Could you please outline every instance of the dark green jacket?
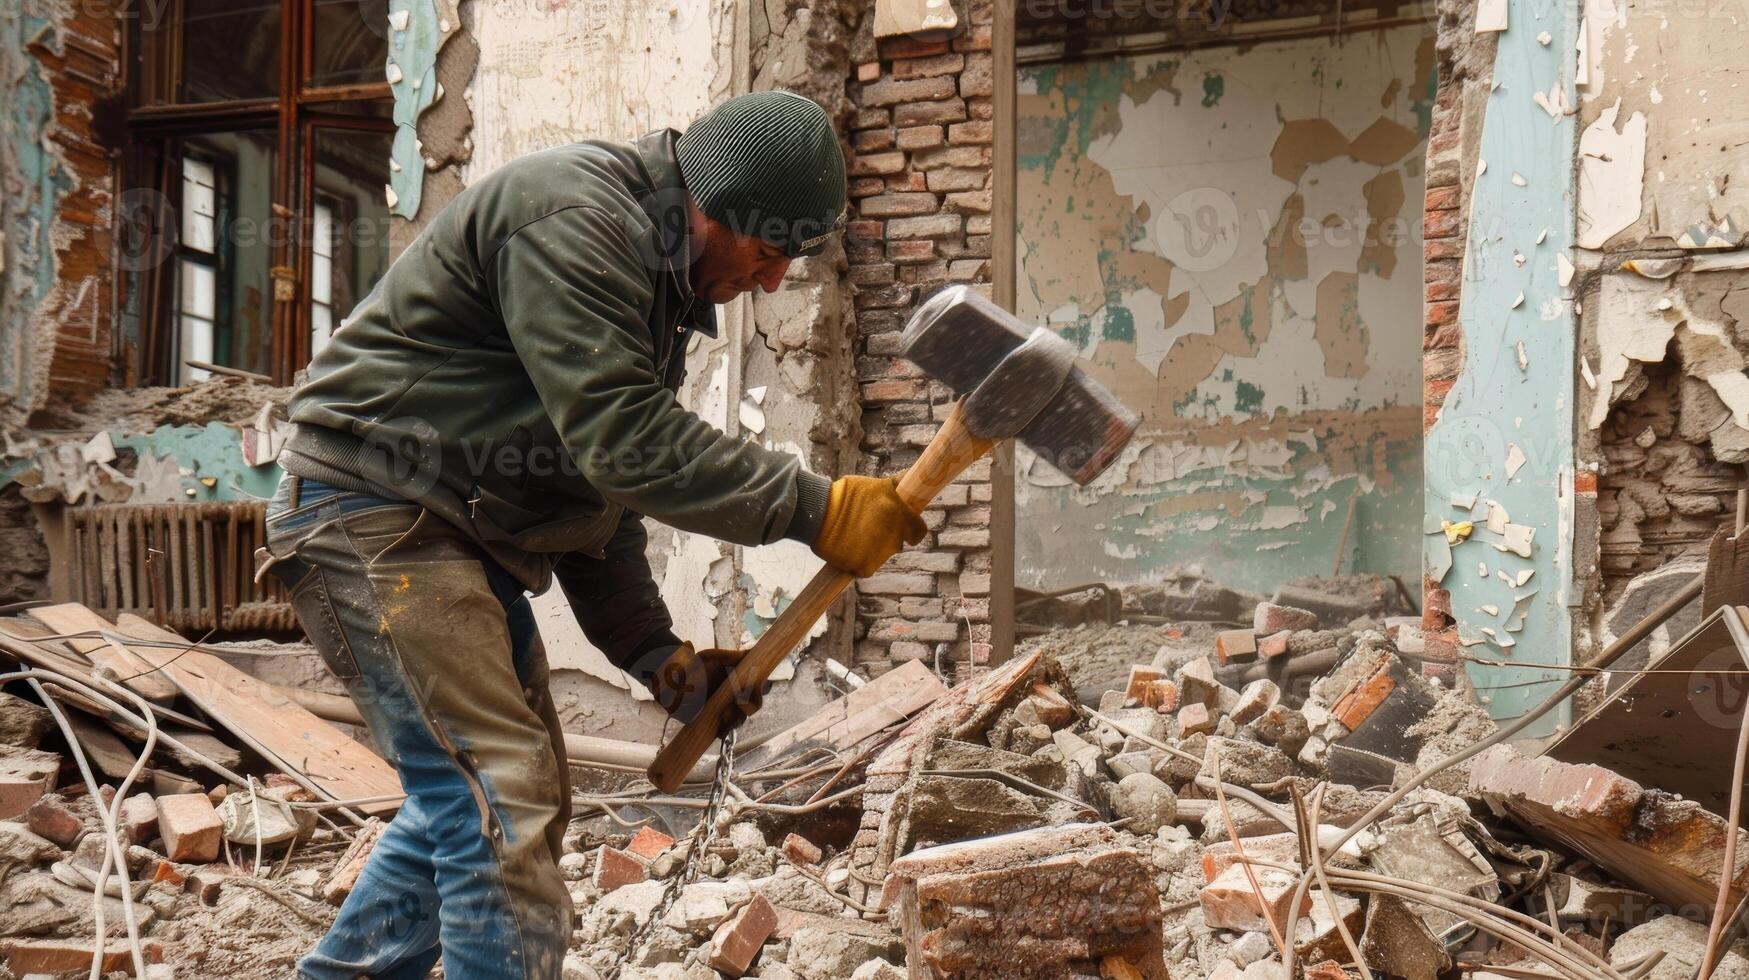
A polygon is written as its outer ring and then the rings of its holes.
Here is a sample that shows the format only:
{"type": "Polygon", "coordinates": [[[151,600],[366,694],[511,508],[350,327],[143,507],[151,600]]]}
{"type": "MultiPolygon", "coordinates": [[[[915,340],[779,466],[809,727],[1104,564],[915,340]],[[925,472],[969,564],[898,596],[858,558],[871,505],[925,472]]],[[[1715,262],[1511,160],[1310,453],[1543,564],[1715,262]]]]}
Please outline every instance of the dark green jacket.
{"type": "Polygon", "coordinates": [[[593,642],[602,629],[637,633],[610,642],[636,644],[649,630],[625,609],[652,606],[647,616],[667,622],[644,560],[641,513],[676,528],[750,546],[788,536],[811,543],[823,517],[829,482],[803,469],[797,458],[729,437],[677,403],[691,333],[716,334],[714,307],[694,299],[687,276],[687,200],[674,154],[672,130],[628,143],[590,141],[539,152],[511,162],[470,186],[433,219],[332,337],[289,405],[297,429],[281,462],[293,474],[418,502],[464,529],[528,588],[542,590],[555,568],[575,606],[611,603],[620,613],[577,609],[593,642]]]}

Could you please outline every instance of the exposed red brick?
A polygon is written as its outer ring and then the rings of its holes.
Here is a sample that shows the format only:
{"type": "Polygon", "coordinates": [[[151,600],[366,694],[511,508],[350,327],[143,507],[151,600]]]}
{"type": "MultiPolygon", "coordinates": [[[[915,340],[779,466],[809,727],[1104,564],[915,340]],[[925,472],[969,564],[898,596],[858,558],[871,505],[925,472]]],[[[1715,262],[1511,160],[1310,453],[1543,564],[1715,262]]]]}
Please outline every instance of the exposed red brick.
{"type": "Polygon", "coordinates": [[[1179,737],[1187,737],[1192,734],[1212,732],[1214,728],[1215,721],[1207,705],[1197,702],[1183,705],[1178,711],[1177,718],[1179,726],[1179,737]]]}
{"type": "Polygon", "coordinates": [[[628,842],[625,849],[632,854],[648,860],[654,860],[675,843],[675,838],[648,826],[639,829],[628,842]]]}
{"type": "Polygon", "coordinates": [[[897,106],[894,110],[894,124],[900,126],[914,126],[932,124],[956,123],[967,118],[967,106],[964,100],[956,97],[937,101],[909,103],[897,106]]]}
{"type": "Polygon", "coordinates": [[[607,845],[603,845],[597,849],[592,882],[603,893],[611,892],[623,886],[647,880],[647,869],[644,863],[630,853],[607,845]]]}
{"type": "Polygon", "coordinates": [[[862,177],[849,180],[848,195],[853,198],[861,198],[882,193],[887,189],[886,181],[879,177],[862,177]]]}
{"type": "Polygon", "coordinates": [[[135,844],[143,844],[157,835],[158,808],[155,799],[149,794],[138,794],[127,798],[123,801],[120,814],[121,820],[120,829],[128,842],[135,844]]]}
{"type": "Polygon", "coordinates": [[[1425,321],[1428,326],[1436,326],[1457,322],[1458,306],[1457,301],[1428,302],[1425,307],[1425,321]]]}
{"type": "Polygon", "coordinates": [[[857,65],[857,78],[859,82],[871,82],[879,79],[881,75],[881,65],[877,62],[870,62],[857,65]]]}
{"type": "Polygon", "coordinates": [[[954,96],[957,89],[954,79],[947,77],[929,77],[907,80],[885,79],[864,85],[861,90],[860,100],[863,106],[891,106],[899,103],[937,101],[954,96]]]}
{"type": "Polygon", "coordinates": [[[162,796],[157,801],[159,834],[165,845],[166,855],[173,861],[202,863],[216,860],[219,855],[223,830],[223,824],[206,794],[191,793],[162,796]]]}
{"type": "Polygon", "coordinates": [[[1332,715],[1351,731],[1357,730],[1380,704],[1394,691],[1396,684],[1387,667],[1380,667],[1375,673],[1339,699],[1332,710],[1332,715]]]}
{"type": "Polygon", "coordinates": [[[786,836],[781,845],[782,853],[793,862],[804,865],[815,865],[824,857],[821,849],[806,838],[791,832],[786,836]]]}
{"type": "Polygon", "coordinates": [[[731,977],[740,977],[745,973],[777,926],[777,912],[763,896],[755,894],[749,902],[718,926],[711,938],[707,962],[710,967],[731,977]]]}
{"type": "Polygon", "coordinates": [[[854,156],[849,165],[849,176],[862,176],[898,173],[905,168],[905,153],[891,152],[854,156]]]}
{"type": "Polygon", "coordinates": [[[891,127],[858,131],[853,134],[852,143],[853,150],[859,154],[869,154],[894,148],[896,141],[894,131],[891,127]]]}
{"type": "MultiPolygon", "coordinates": [[[[1272,919],[1277,931],[1285,930],[1297,883],[1294,877],[1277,870],[1252,866],[1248,876],[1246,866],[1236,864],[1227,868],[1199,892],[1199,899],[1205,924],[1214,928],[1244,932],[1267,930],[1272,919]],[[1258,887],[1253,889],[1252,878],[1258,887]]],[[[1297,913],[1302,916],[1310,910],[1310,894],[1303,896],[1297,913]]]]}
{"type": "Polygon", "coordinates": [[[1263,658],[1268,659],[1286,655],[1288,648],[1288,641],[1291,636],[1292,630],[1282,630],[1271,634],[1257,637],[1257,652],[1263,658]]]}
{"type": "Polygon", "coordinates": [[[1458,208],[1461,197],[1460,189],[1455,185],[1442,187],[1429,188],[1425,195],[1425,209],[1429,211],[1442,210],[1450,210],[1458,208]]]}
{"type": "Polygon", "coordinates": [[[1217,662],[1223,665],[1246,662],[1258,659],[1257,636],[1253,630],[1228,630],[1217,634],[1215,641],[1215,654],[1217,662]]]}
{"type": "Polygon", "coordinates": [[[943,126],[937,124],[912,126],[897,131],[897,144],[899,148],[906,150],[931,149],[943,145],[945,141],[945,134],[943,126]]]}
{"type": "Polygon", "coordinates": [[[0,759],[0,820],[12,820],[25,812],[52,789],[59,773],[60,758],[53,753],[32,749],[16,749],[9,755],[0,759]]]}
{"type": "Polygon", "coordinates": [[[1154,694],[1154,684],[1158,681],[1168,679],[1168,674],[1164,669],[1138,663],[1130,668],[1125,695],[1128,700],[1152,707],[1156,705],[1150,701],[1154,694]]]}
{"type": "Polygon", "coordinates": [[[938,55],[949,51],[949,43],[947,39],[924,39],[905,36],[895,36],[879,40],[879,50],[882,57],[890,59],[917,58],[938,55]]]}
{"type": "Polygon", "coordinates": [[[68,801],[58,794],[49,794],[39,799],[25,810],[23,823],[34,833],[55,843],[64,848],[71,848],[86,829],[85,821],[69,806],[68,801]]]}
{"type": "Polygon", "coordinates": [[[1267,679],[1259,679],[1249,683],[1241,690],[1239,701],[1228,714],[1235,724],[1246,724],[1260,717],[1278,702],[1280,695],[1279,686],[1267,679]]]}
{"type": "Polygon", "coordinates": [[[1430,240],[1450,237],[1456,235],[1461,226],[1460,219],[1462,214],[1454,209],[1444,211],[1427,211],[1424,215],[1424,238],[1430,240]]]}
{"type": "Polygon", "coordinates": [[[993,122],[985,121],[969,121],[956,123],[948,128],[948,140],[950,144],[985,144],[993,142],[993,122]]]}
{"type": "Polygon", "coordinates": [[[895,240],[887,243],[887,253],[890,260],[899,265],[928,261],[935,258],[935,243],[928,239],[895,240]]]}
{"type": "MultiPolygon", "coordinates": [[[[87,973],[98,948],[91,940],[30,939],[10,940],[4,947],[5,962],[9,971],[16,976],[39,974],[87,973]]],[[[113,938],[104,946],[101,959],[101,970],[104,974],[122,972],[130,976],[134,975],[131,947],[123,938],[113,938]]],[[[142,939],[142,960],[149,965],[163,962],[163,946],[158,940],[142,939]]]]}
{"type": "Polygon", "coordinates": [[[959,73],[966,64],[965,55],[954,53],[944,53],[925,57],[895,59],[893,65],[892,74],[895,79],[910,79],[959,73]]]}
{"type": "Polygon", "coordinates": [[[1260,603],[1255,607],[1253,617],[1253,628],[1259,634],[1271,634],[1284,630],[1316,629],[1319,624],[1317,615],[1308,610],[1267,601],[1260,603]]]}
{"type": "Polygon", "coordinates": [[[887,108],[863,108],[853,114],[850,121],[850,129],[857,130],[886,126],[891,124],[891,114],[887,108]]]}

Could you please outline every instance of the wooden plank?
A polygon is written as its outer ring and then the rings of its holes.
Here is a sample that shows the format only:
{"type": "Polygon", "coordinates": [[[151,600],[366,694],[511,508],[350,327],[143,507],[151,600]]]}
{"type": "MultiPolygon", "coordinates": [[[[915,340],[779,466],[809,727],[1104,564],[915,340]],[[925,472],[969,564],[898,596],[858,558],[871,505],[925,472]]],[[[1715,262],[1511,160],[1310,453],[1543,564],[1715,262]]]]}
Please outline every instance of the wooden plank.
{"type": "MultiPolygon", "coordinates": [[[[176,685],[152,669],[152,664],[142,659],[129,649],[102,637],[66,639],[67,645],[99,667],[113,671],[126,687],[150,701],[161,703],[172,701],[179,694],[176,685]]],[[[79,603],[65,603],[31,609],[29,615],[56,633],[65,634],[115,629],[114,625],[79,603]]]]}
{"type": "Polygon", "coordinates": [[[814,743],[844,749],[921,710],[947,694],[947,688],[922,661],[912,661],[869,682],[862,687],[828,704],[807,719],[776,735],[749,755],[749,764],[775,759],[804,743],[814,743]]]}
{"type": "MultiPolygon", "coordinates": [[[[395,770],[372,751],[276,691],[274,686],[244,673],[214,655],[194,648],[183,652],[169,649],[138,647],[135,653],[163,666],[163,672],[211,718],[289,774],[300,774],[321,792],[333,800],[358,799],[402,794],[395,770]]],[[[127,637],[183,642],[187,640],[131,614],[118,616],[118,632],[127,637]]],[[[399,802],[361,805],[358,809],[373,814],[392,812],[399,802]]]]}
{"type": "MultiPolygon", "coordinates": [[[[119,781],[127,775],[137,760],[139,750],[128,745],[106,724],[80,710],[66,712],[68,721],[94,771],[109,779],[119,781]]],[[[149,785],[152,771],[149,766],[142,769],[140,776],[136,778],[136,785],[149,785]]]]}
{"type": "MultiPolygon", "coordinates": [[[[0,650],[10,659],[26,665],[57,671],[94,686],[89,663],[75,658],[72,654],[33,642],[35,637],[50,634],[50,630],[40,624],[16,617],[0,621],[0,650]]],[[[79,693],[62,688],[56,688],[66,701],[94,714],[107,715],[109,709],[79,693]]]]}

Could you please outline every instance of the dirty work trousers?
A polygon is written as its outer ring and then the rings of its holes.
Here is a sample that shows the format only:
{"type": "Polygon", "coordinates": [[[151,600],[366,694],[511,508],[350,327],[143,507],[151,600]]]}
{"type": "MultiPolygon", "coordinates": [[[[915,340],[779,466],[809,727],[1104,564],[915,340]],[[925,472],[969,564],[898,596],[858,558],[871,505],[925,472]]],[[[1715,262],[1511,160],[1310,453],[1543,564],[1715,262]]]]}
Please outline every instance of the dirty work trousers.
{"type": "Polygon", "coordinates": [[[299,976],[316,980],[425,977],[440,957],[449,980],[558,977],[570,933],[571,902],[556,863],[568,815],[569,793],[561,731],[548,690],[546,661],[524,589],[447,522],[417,506],[287,477],[269,506],[267,539],[272,571],[288,586],[297,617],[329,668],[344,681],[380,749],[397,770],[407,797],[379,840],[330,931],[297,965],[299,976]]]}

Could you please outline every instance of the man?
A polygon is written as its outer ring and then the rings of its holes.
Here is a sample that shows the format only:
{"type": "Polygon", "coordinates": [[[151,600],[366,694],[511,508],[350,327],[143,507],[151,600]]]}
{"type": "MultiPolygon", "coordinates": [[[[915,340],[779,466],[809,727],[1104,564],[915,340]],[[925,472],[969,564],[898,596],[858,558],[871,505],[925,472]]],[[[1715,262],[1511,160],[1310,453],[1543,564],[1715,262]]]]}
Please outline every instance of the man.
{"type": "MultiPolygon", "coordinates": [[[[448,978],[557,977],[570,933],[570,898],[556,867],[569,810],[562,739],[526,594],[558,581],[591,642],[651,688],[661,706],[684,721],[725,677],[737,654],[697,650],[677,638],[646,562],[643,517],[747,546],[801,539],[832,565],[865,576],[924,530],[887,480],[851,476],[829,483],[789,456],[729,438],[676,401],[690,335],[716,333],[713,306],[756,288],[777,289],[793,257],[821,252],[844,219],[844,159],[823,110],[793,93],[763,92],[728,100],[681,135],[662,130],[629,144],[589,141],[526,156],[479,180],[434,218],[317,357],[289,409],[297,428],[280,462],[288,474],[269,509],[268,562],[289,589],[299,620],[330,668],[343,679],[408,793],[325,939],[297,965],[305,978],[423,978],[441,955],[448,978]]],[[[737,721],[758,706],[758,692],[739,692],[737,721]]]]}

